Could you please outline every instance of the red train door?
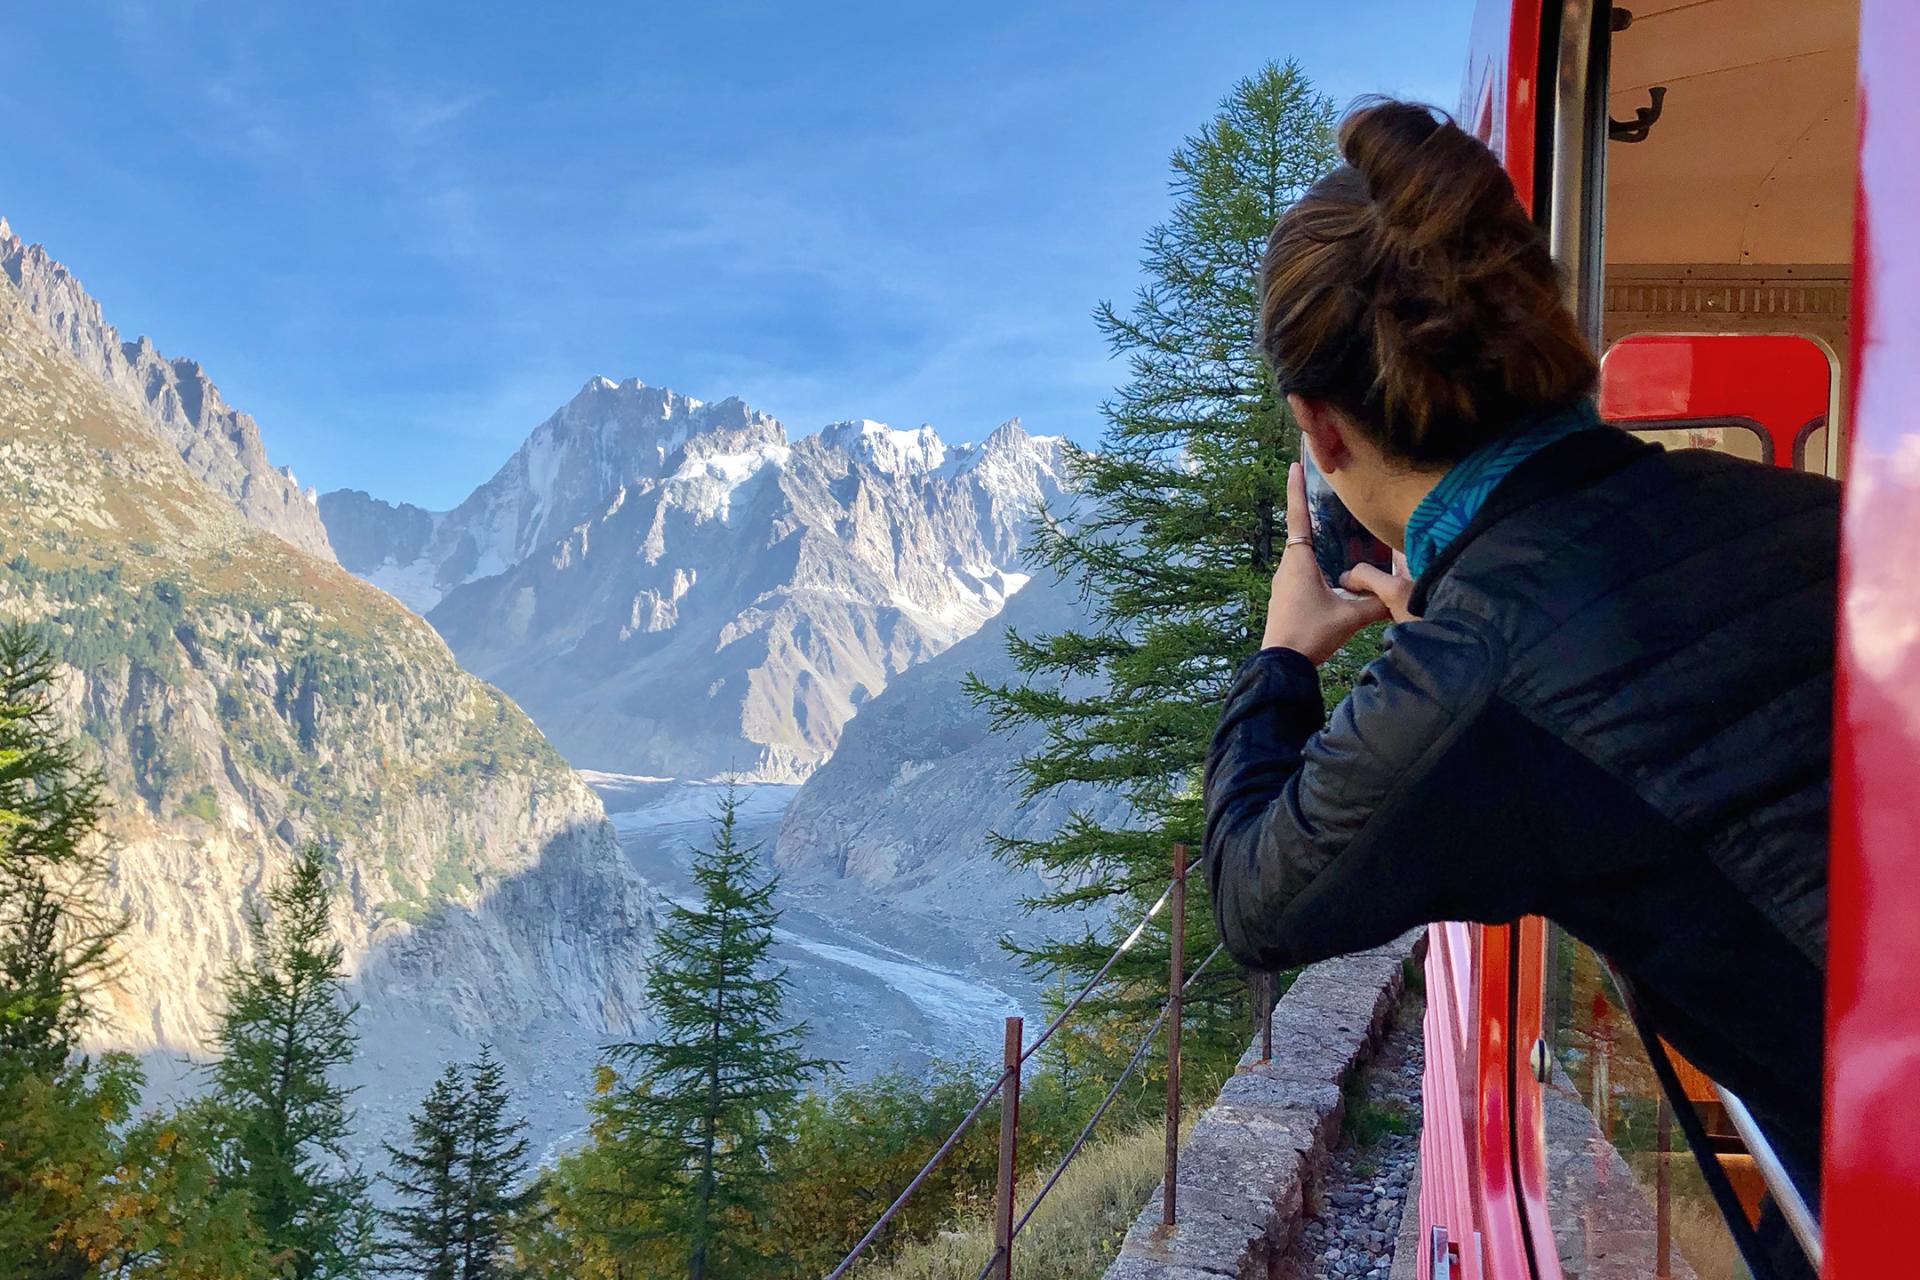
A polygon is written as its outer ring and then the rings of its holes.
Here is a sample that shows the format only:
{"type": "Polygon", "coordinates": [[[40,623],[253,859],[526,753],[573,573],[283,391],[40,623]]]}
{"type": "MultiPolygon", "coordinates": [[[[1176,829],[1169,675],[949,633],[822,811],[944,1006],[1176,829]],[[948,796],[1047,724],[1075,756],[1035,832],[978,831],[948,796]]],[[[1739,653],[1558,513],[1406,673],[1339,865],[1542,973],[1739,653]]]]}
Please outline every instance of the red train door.
{"type": "MultiPolygon", "coordinates": [[[[1855,267],[1852,196],[1859,145],[1854,97],[1861,25],[1871,15],[1892,96],[1908,92],[1893,67],[1913,66],[1920,11],[1895,0],[1649,0],[1485,0],[1477,15],[1462,117],[1479,124],[1545,226],[1574,286],[1574,305],[1605,353],[1601,409],[1609,419],[1675,447],[1708,447],[1835,476],[1847,469],[1851,372],[1833,354],[1849,350],[1855,267]],[[1616,126],[1659,114],[1650,129],[1616,126]]],[[[1455,1017],[1429,1018],[1457,1066],[1455,1138],[1477,1158],[1452,1164],[1453,1180],[1422,1198],[1422,1227],[1446,1226],[1460,1270],[1492,1277],[1738,1275],[1739,1258],[1683,1203],[1691,1159],[1678,1151],[1648,1060],[1613,1003],[1605,968],[1579,946],[1528,920],[1430,951],[1430,976],[1456,977],[1455,1017]],[[1518,1242],[1507,1231],[1516,1211],[1524,1226],[1518,1242]]],[[[1919,200],[1913,111],[1894,105],[1908,141],[1905,167],[1888,162],[1878,180],[1911,235],[1919,200]]],[[[1916,1004],[1892,1018],[1892,991],[1853,991],[1873,1008],[1880,1050],[1900,1025],[1908,1063],[1920,1056],[1916,1004]]],[[[1835,984],[1842,964],[1844,835],[1835,833],[1835,984]]],[[[1759,1194],[1752,1154],[1736,1142],[1722,1152],[1748,1198],[1759,1194]]],[[[1920,640],[1920,578],[1908,571],[1895,611],[1920,640]]],[[[1911,369],[1885,375],[1905,378],[1905,428],[1914,431],[1920,392],[1911,369]]],[[[1903,939],[1920,948],[1920,892],[1909,889],[1903,939]]],[[[1920,651],[1904,686],[1912,692],[1905,726],[1920,726],[1920,651]]],[[[1897,295],[1917,329],[1918,272],[1897,295]]],[[[1878,781],[1920,776],[1912,749],[1878,781]]],[[[1920,500],[1905,508],[1903,533],[1920,533],[1920,500]]],[[[1920,1186],[1910,1168],[1903,1182],[1881,1179],[1879,1193],[1920,1186]]],[[[1443,1257],[1422,1237],[1422,1278],[1443,1257]]],[[[1687,1079],[1687,1096],[1712,1098],[1711,1081],[1687,1079]]],[[[1910,1072],[1899,1077],[1912,1107],[1920,1089],[1910,1072]]],[[[1883,902],[1885,871],[1861,897],[1883,902]]],[[[1862,284],[1878,279],[1879,265],[1861,261],[1862,284]]],[[[1906,810],[1907,831],[1920,830],[1920,810],[1906,810]]],[[[1920,971],[1920,953],[1908,953],[1905,972],[1920,971]]],[[[1892,828],[1876,831],[1891,858],[1892,828]]],[[[1920,499],[1920,463],[1909,494],[1920,499]]]]}
{"type": "Polygon", "coordinates": [[[1859,69],[1861,137],[1855,240],[1859,282],[1854,294],[1849,488],[1844,513],[1830,920],[1827,1092],[1823,1208],[1829,1280],[1910,1275],[1916,1271],[1915,1225],[1920,1222],[1920,806],[1920,580],[1914,548],[1920,547],[1920,89],[1920,7],[1907,0],[1866,0],[1862,6],[1859,69]]]}

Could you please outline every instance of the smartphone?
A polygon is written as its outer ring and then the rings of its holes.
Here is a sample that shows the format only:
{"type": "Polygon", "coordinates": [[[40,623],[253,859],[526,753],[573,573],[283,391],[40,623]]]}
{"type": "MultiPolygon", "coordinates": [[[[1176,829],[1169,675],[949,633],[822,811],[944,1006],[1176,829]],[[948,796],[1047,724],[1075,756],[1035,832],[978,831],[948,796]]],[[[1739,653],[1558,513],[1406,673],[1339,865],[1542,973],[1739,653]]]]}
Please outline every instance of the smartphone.
{"type": "Polygon", "coordinates": [[[1356,565],[1369,564],[1389,573],[1392,568],[1392,551],[1386,544],[1371,533],[1346,507],[1313,462],[1310,450],[1303,448],[1301,454],[1312,532],[1314,555],[1328,584],[1338,589],[1341,576],[1356,565]]]}

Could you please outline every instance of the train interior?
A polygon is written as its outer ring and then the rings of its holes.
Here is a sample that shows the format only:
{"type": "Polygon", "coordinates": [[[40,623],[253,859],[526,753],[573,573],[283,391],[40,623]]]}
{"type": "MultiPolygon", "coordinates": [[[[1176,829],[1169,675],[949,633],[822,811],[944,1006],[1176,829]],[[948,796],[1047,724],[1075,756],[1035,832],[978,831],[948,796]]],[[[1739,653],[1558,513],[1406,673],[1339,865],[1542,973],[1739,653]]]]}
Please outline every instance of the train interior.
{"type": "Polygon", "coordinates": [[[1846,351],[1856,153],[1855,67],[1858,14],[1855,0],[1639,0],[1614,9],[1608,99],[1611,136],[1605,155],[1603,337],[1607,350],[1606,408],[1617,418],[1645,421],[1665,438],[1834,474],[1839,460],[1839,361],[1846,351]]]}
{"type": "MultiPolygon", "coordinates": [[[[1601,227],[1600,320],[1604,348],[1601,409],[1610,420],[1674,447],[1717,448],[1759,461],[1840,476],[1855,187],[1857,0],[1631,0],[1612,9],[1601,227]]],[[[1653,1239],[1634,1242],[1655,1275],[1729,1279],[1749,1274],[1664,1096],[1604,963],[1574,940],[1556,932],[1549,950],[1548,1013],[1557,1087],[1576,1093],[1600,1131],[1575,1180],[1605,1184],[1610,1170],[1629,1175],[1654,1207],[1653,1239]]],[[[1674,1072],[1744,1213],[1756,1221],[1766,1189],[1762,1171],[1711,1080],[1677,1059],[1674,1072]]],[[[1564,1274],[1601,1274],[1597,1259],[1620,1244],[1599,1205],[1605,1197],[1591,1187],[1554,1224],[1564,1274]]]]}

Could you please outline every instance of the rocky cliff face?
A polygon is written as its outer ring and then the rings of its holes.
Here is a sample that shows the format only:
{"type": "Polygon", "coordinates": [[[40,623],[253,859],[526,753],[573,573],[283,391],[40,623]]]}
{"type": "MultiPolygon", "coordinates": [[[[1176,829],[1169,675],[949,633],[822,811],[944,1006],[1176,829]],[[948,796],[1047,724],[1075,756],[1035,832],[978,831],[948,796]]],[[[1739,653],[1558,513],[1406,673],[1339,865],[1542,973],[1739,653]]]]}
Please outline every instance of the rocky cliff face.
{"type": "Polygon", "coordinates": [[[422,610],[468,667],[510,691],[576,766],[691,778],[727,773],[776,782],[802,779],[831,754],[848,719],[896,675],[977,630],[1022,582],[1016,552],[1030,516],[1060,494],[1061,444],[1007,422],[978,445],[948,446],[929,428],[901,432],[873,422],[846,422],[794,441],[778,421],[733,399],[707,404],[661,389],[597,378],[538,429],[500,472],[451,513],[427,513],[349,493],[327,494],[321,508],[347,566],[422,610]]]}
{"type": "Polygon", "coordinates": [[[629,482],[661,479],[668,456],[696,436],[785,437],[778,424],[733,399],[710,405],[632,380],[620,384],[598,377],[532,433],[500,470],[451,512],[433,513],[408,503],[390,504],[353,490],[329,492],[318,501],[329,532],[342,541],[341,563],[425,615],[452,589],[503,572],[567,537],[576,527],[604,513],[610,500],[629,482]]]}
{"type": "Polygon", "coordinates": [[[38,244],[26,245],[0,217],[0,267],[24,306],[25,313],[81,366],[139,412],[153,430],[177,452],[189,473],[229,503],[248,521],[316,557],[333,559],[312,492],[302,492],[290,471],[271,466],[254,420],[226,404],[198,362],[161,356],[147,337],[125,343],[80,282],[38,244]]]}
{"type": "Polygon", "coordinates": [[[631,1030],[643,1016],[643,959],[653,928],[647,889],[620,853],[597,800],[508,699],[461,670],[433,629],[381,592],[257,527],[152,428],[98,363],[78,364],[70,342],[56,343],[15,285],[0,286],[0,617],[29,620],[53,639],[68,668],[64,697],[74,728],[97,745],[113,802],[114,890],[130,921],[102,1039],[134,1050],[192,1051],[205,1045],[219,1006],[219,973],[247,948],[242,916],[299,840],[320,840],[333,854],[343,893],[336,919],[370,1019],[460,1037],[510,1038],[541,1020],[560,1019],[592,1035],[631,1030]]]}
{"type": "Polygon", "coordinates": [[[1103,825],[1118,822],[1126,807],[1117,797],[1088,788],[1061,788],[1023,802],[1017,762],[1044,744],[1044,732],[1035,726],[996,731],[964,690],[969,672],[992,684],[1019,679],[1004,643],[1009,627],[1029,637],[1085,625],[1083,606],[1073,588],[1043,577],[1027,585],[992,623],[929,661],[899,676],[847,726],[835,755],[801,786],[787,810],[774,845],[775,864],[792,875],[853,879],[893,902],[962,919],[991,921],[999,928],[1045,928],[1051,921],[1022,921],[1016,899],[1038,887],[1037,878],[995,862],[990,835],[1037,839],[1054,833],[1078,810],[1103,825]]]}

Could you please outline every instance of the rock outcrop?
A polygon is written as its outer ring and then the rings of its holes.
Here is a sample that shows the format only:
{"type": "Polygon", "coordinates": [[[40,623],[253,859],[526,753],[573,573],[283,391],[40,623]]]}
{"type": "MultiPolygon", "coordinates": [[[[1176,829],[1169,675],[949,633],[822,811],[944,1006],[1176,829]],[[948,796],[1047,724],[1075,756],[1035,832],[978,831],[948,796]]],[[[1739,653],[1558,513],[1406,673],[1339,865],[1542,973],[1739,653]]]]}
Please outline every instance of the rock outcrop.
{"type": "Polygon", "coordinates": [[[78,363],[139,412],[156,433],[176,451],[189,472],[252,523],[317,558],[333,559],[312,491],[302,491],[290,471],[271,466],[254,419],[228,405],[198,362],[161,355],[147,337],[125,343],[80,282],[39,244],[27,245],[0,217],[0,266],[32,320],[78,363]]]}
{"type": "Polygon", "coordinates": [[[1036,876],[1003,866],[993,859],[991,835],[1028,839],[1053,835],[1075,810],[1102,824],[1125,822],[1126,803],[1114,794],[1083,787],[1060,788],[1023,800],[1019,760],[1044,746],[1044,730],[1032,725],[996,730],[965,689],[970,672],[991,685],[1019,680],[1005,643],[1008,628],[1030,637],[1086,625],[1085,609],[1073,587],[1042,576],[1025,586],[992,623],[938,656],[898,677],[847,726],[835,755],[800,788],[787,810],[774,846],[775,863],[786,873],[854,878],[890,901],[907,901],[958,916],[1013,923],[1020,917],[1014,900],[1041,887],[1036,876]]]}

